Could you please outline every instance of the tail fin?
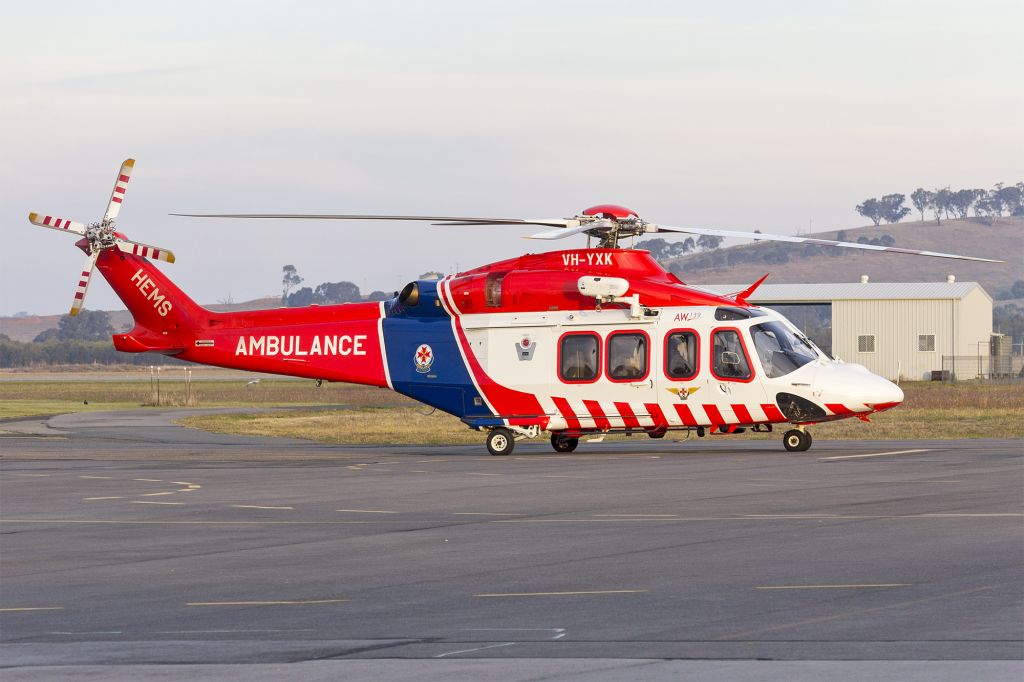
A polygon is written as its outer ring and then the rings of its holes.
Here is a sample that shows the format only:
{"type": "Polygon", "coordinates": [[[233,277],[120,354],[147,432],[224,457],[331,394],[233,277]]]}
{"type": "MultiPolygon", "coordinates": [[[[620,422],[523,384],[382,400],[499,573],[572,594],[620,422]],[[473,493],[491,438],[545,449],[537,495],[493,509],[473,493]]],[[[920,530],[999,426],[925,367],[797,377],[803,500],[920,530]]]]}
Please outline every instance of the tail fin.
{"type": "Polygon", "coordinates": [[[114,334],[114,345],[119,350],[127,352],[140,352],[151,351],[169,354],[175,354],[187,348],[198,322],[211,314],[197,304],[145,258],[114,248],[102,250],[95,265],[133,315],[136,327],[126,334],[114,334]]]}

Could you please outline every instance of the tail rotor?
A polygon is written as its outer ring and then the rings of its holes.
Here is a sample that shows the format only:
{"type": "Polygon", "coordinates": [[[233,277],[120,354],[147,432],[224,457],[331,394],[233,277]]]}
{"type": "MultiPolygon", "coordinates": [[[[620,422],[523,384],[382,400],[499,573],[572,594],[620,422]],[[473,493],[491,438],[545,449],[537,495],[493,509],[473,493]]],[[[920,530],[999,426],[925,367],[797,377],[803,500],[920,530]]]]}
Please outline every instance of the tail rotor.
{"type": "Polygon", "coordinates": [[[115,247],[125,253],[170,263],[176,261],[173,253],[166,249],[129,240],[122,234],[117,232],[114,220],[118,215],[135,162],[134,159],[127,159],[122,164],[102,221],[86,225],[67,219],[34,213],[29,213],[29,221],[36,226],[71,233],[83,237],[87,240],[88,255],[76,290],[70,313],[73,317],[81,310],[97,260],[102,251],[115,247]]]}

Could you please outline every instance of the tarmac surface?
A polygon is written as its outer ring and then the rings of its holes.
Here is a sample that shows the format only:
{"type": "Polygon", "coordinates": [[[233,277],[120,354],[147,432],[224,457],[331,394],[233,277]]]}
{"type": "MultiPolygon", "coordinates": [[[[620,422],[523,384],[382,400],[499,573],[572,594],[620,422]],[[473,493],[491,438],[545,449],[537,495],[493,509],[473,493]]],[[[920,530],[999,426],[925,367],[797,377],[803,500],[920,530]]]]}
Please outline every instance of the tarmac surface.
{"type": "Polygon", "coordinates": [[[161,678],[470,680],[766,679],[1020,679],[1024,669],[1024,457],[1020,441],[816,442],[808,453],[786,453],[778,441],[744,442],[718,437],[674,443],[639,437],[625,444],[582,444],[572,455],[555,454],[544,442],[521,442],[510,458],[489,457],[483,447],[336,447],[301,441],[206,434],[174,425],[174,410],[75,414],[0,425],[0,665],[4,679],[161,678]]]}

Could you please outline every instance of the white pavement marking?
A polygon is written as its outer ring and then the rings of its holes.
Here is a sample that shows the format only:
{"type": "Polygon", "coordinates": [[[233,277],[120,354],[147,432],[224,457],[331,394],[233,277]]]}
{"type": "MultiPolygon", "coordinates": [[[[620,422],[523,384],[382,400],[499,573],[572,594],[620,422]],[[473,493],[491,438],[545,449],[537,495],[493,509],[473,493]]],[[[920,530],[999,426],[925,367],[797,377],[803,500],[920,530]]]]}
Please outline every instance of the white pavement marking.
{"type": "Polygon", "coordinates": [[[234,508],[247,509],[281,510],[293,510],[295,507],[287,506],[270,506],[248,505],[229,505],[234,508]]]}
{"type": "Polygon", "coordinates": [[[550,632],[555,633],[552,638],[554,640],[560,639],[566,636],[567,633],[565,628],[470,628],[469,631],[479,632],[480,631],[533,631],[550,632]]]}
{"type": "Polygon", "coordinates": [[[673,514],[593,514],[594,517],[625,518],[675,518],[679,515],[673,514]]]}
{"type": "Polygon", "coordinates": [[[449,656],[495,648],[511,646],[516,642],[506,642],[508,643],[495,644],[469,649],[448,652],[434,656],[434,658],[443,658],[449,656]]]}
{"type": "Polygon", "coordinates": [[[833,461],[855,459],[880,457],[919,453],[933,451],[930,449],[909,449],[907,450],[893,451],[887,452],[852,455],[827,457],[819,458],[818,461],[833,461]]]}
{"type": "Polygon", "coordinates": [[[513,517],[522,516],[524,514],[516,513],[509,513],[487,512],[454,512],[453,515],[485,516],[513,517]]]}

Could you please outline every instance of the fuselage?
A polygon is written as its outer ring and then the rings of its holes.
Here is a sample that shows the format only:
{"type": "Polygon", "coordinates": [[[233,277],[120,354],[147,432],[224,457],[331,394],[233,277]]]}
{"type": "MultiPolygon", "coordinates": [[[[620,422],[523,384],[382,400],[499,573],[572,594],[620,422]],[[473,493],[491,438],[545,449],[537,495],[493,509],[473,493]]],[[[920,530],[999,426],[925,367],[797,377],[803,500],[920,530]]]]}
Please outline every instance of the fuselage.
{"type": "Polygon", "coordinates": [[[163,352],[204,364],[387,387],[452,414],[473,428],[516,427],[573,435],[591,432],[644,431],[656,436],[671,428],[730,429],[780,423],[805,424],[868,414],[893,407],[904,399],[900,388],[859,366],[831,360],[779,313],[747,304],[741,297],[723,297],[687,285],[663,269],[644,250],[593,249],[526,255],[434,281],[411,282],[400,295],[384,302],[215,314],[194,304],[145,259],[112,250],[103,253],[97,266],[136,316],[136,330],[113,338],[122,350],[163,352]],[[614,277],[626,280],[635,305],[585,296],[577,285],[582,277],[614,277]]]}

